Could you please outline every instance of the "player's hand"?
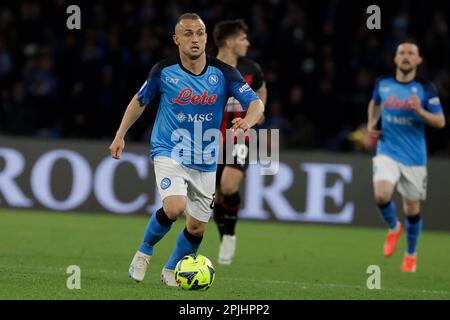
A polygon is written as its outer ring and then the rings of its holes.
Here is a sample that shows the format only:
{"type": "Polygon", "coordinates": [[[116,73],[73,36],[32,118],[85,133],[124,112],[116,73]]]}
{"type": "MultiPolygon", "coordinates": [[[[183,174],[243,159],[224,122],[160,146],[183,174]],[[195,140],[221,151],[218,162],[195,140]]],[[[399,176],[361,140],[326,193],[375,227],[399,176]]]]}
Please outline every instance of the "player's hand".
{"type": "Polygon", "coordinates": [[[421,104],[421,102],[417,95],[413,95],[411,99],[411,106],[414,111],[419,115],[421,115],[423,110],[424,110],[421,104]]]}
{"type": "Polygon", "coordinates": [[[379,139],[382,134],[383,133],[379,130],[373,129],[369,131],[369,140],[370,148],[373,149],[377,146],[377,143],[379,139]]]}
{"type": "Polygon", "coordinates": [[[124,139],[116,136],[109,148],[112,158],[119,160],[121,155],[125,147],[125,144],[124,139]]]}
{"type": "Polygon", "coordinates": [[[372,140],[373,139],[377,139],[382,135],[382,131],[381,130],[371,129],[369,130],[369,134],[372,140]]]}
{"type": "Polygon", "coordinates": [[[375,123],[369,121],[367,124],[367,131],[371,139],[377,140],[381,135],[382,134],[381,130],[377,130],[376,128],[377,128],[376,124],[373,124],[375,123]]]}
{"type": "Polygon", "coordinates": [[[249,123],[246,120],[239,117],[238,118],[234,118],[232,121],[232,125],[233,124],[231,128],[233,131],[234,132],[238,129],[242,129],[244,132],[251,128],[250,127],[249,123]]]}

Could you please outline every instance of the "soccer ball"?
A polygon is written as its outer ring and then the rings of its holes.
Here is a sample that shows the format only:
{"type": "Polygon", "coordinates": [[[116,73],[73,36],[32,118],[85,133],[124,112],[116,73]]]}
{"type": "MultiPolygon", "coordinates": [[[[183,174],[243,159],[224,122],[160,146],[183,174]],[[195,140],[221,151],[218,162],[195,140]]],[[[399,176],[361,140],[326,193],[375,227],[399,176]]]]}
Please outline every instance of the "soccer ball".
{"type": "Polygon", "coordinates": [[[203,291],[209,289],[213,283],[215,278],[215,270],[210,260],[206,257],[202,255],[198,254],[191,254],[183,257],[177,264],[175,268],[175,280],[179,287],[186,290],[201,290],[203,291]]]}

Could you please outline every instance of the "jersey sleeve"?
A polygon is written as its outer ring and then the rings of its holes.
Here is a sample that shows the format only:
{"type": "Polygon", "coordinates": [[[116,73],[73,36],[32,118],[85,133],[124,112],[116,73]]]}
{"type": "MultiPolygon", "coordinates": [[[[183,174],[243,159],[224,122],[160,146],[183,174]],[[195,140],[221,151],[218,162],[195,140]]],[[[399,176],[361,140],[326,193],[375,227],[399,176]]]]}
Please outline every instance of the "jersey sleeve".
{"type": "Polygon", "coordinates": [[[159,95],[160,91],[160,77],[162,68],[160,63],[156,63],[151,70],[147,79],[138,92],[137,95],[140,106],[143,107],[150,103],[159,95]]]}
{"type": "Polygon", "coordinates": [[[254,76],[252,88],[256,91],[257,91],[262,88],[265,82],[263,72],[260,66],[255,62],[253,67],[254,71],[253,70],[254,76]]]}
{"type": "Polygon", "coordinates": [[[225,72],[225,78],[227,83],[227,87],[229,96],[232,96],[238,100],[244,110],[248,108],[251,102],[260,98],[257,95],[249,85],[245,81],[239,72],[235,68],[229,67],[225,72]]]}
{"type": "Polygon", "coordinates": [[[425,99],[424,108],[428,111],[432,113],[437,114],[443,113],[443,109],[439,98],[437,89],[434,84],[430,83],[429,84],[425,86],[425,99]]]}
{"type": "Polygon", "coordinates": [[[375,104],[375,105],[379,105],[381,102],[381,97],[379,91],[379,87],[381,79],[377,79],[377,81],[375,83],[372,95],[372,98],[375,104]]]}

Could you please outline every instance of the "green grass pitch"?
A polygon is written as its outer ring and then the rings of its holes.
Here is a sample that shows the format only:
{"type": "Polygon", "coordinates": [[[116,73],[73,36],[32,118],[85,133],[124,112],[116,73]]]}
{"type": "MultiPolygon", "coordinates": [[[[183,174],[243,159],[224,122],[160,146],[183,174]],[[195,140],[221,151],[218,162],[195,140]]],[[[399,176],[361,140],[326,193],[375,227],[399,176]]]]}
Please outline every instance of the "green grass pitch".
{"type": "Polygon", "coordinates": [[[163,286],[159,278],[160,270],[170,254],[177,235],[184,225],[183,218],[175,223],[171,231],[157,246],[145,279],[142,283],[136,283],[128,278],[127,272],[130,261],[142,238],[148,218],[143,216],[125,216],[23,211],[4,210],[0,211],[0,299],[204,299],[433,299],[450,299],[450,233],[424,232],[421,237],[417,273],[405,274],[400,271],[402,253],[406,247],[403,235],[397,254],[390,258],[384,258],[381,253],[385,233],[384,229],[280,223],[269,223],[240,221],[237,228],[238,244],[235,260],[232,266],[221,266],[215,263],[219,244],[216,226],[211,219],[199,252],[211,258],[216,268],[216,279],[211,289],[205,292],[192,292],[163,286]],[[78,265],[81,269],[81,290],[70,290],[66,288],[67,275],[66,270],[69,265],[78,265]],[[366,285],[368,276],[367,271],[368,265],[378,265],[381,270],[381,290],[369,290],[366,285]]]}

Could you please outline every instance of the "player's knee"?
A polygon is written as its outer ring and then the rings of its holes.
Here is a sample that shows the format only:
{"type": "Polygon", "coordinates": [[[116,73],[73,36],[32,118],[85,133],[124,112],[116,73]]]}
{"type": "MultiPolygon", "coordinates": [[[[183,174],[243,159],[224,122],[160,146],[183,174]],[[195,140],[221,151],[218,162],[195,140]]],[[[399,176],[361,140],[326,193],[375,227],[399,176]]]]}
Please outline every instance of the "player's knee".
{"type": "Polygon", "coordinates": [[[226,196],[226,195],[230,195],[236,193],[238,190],[238,186],[234,181],[230,181],[226,180],[221,182],[221,193],[226,196]]]}
{"type": "Polygon", "coordinates": [[[375,200],[377,204],[382,206],[388,204],[391,200],[391,195],[387,193],[375,193],[375,200]]]}
{"type": "Polygon", "coordinates": [[[410,217],[414,216],[419,214],[420,210],[420,203],[418,202],[414,202],[412,203],[404,203],[403,205],[403,209],[405,216],[410,217]]]}
{"type": "Polygon", "coordinates": [[[172,220],[175,220],[185,211],[177,208],[170,208],[168,209],[164,209],[165,212],[168,218],[172,220]]]}
{"type": "Polygon", "coordinates": [[[186,227],[187,231],[192,235],[196,237],[202,237],[205,231],[205,224],[199,223],[189,223],[186,227]]]}
{"type": "Polygon", "coordinates": [[[170,202],[168,203],[164,203],[164,211],[169,219],[176,220],[185,210],[186,205],[185,204],[184,202],[170,202]]]}

